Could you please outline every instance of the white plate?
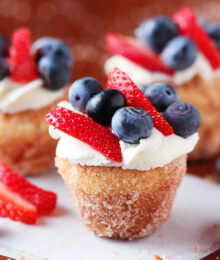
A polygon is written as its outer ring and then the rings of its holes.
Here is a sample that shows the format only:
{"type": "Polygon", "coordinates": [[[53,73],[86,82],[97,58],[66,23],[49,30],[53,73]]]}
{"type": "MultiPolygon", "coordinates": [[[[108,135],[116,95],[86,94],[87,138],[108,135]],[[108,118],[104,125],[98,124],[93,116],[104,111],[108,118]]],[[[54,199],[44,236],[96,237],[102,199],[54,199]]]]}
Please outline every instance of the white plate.
{"type": "Polygon", "coordinates": [[[0,253],[8,256],[15,257],[21,254],[26,256],[25,260],[33,259],[66,260],[107,260],[132,259],[151,260],[156,252],[159,256],[168,255],[169,259],[198,259],[202,256],[207,254],[220,246],[220,189],[219,185],[188,175],[186,175],[180,188],[169,221],[165,224],[156,232],[152,235],[146,238],[132,241],[121,241],[99,238],[94,235],[85,228],[81,223],[76,213],[69,193],[60,177],[54,172],[43,176],[31,178],[31,181],[44,188],[54,190],[58,195],[58,205],[56,210],[50,217],[41,217],[36,225],[26,225],[6,219],[0,219],[0,253]],[[197,253],[192,249],[198,245],[199,252],[197,253]]]}

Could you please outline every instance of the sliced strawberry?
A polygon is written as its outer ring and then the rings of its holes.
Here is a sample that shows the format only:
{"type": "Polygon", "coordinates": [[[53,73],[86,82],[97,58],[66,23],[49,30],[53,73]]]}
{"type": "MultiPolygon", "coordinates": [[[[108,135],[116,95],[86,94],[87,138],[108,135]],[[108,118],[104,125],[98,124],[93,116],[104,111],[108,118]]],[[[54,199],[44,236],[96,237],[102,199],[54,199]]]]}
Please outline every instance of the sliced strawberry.
{"type": "Polygon", "coordinates": [[[35,206],[23,199],[18,195],[14,192],[10,190],[7,186],[0,182],[0,216],[3,217],[7,217],[13,220],[22,222],[28,224],[33,224],[36,222],[37,218],[37,210],[35,206]]]}
{"type": "Polygon", "coordinates": [[[11,79],[15,81],[19,81],[28,82],[33,80],[37,78],[38,74],[36,66],[33,58],[30,53],[31,41],[31,31],[27,28],[21,28],[13,32],[12,39],[12,44],[10,52],[9,65],[10,67],[11,79]]]}
{"type": "Polygon", "coordinates": [[[210,62],[214,70],[220,67],[220,54],[217,48],[214,43],[199,23],[197,18],[193,12],[188,8],[183,8],[173,16],[173,20],[177,25],[181,34],[190,38],[196,43],[199,49],[210,62]]]}
{"type": "Polygon", "coordinates": [[[108,50],[113,54],[116,54],[121,55],[148,70],[153,71],[159,72],[163,72],[167,74],[171,75],[175,72],[173,70],[165,65],[158,55],[148,48],[147,45],[134,38],[121,35],[119,34],[111,33],[106,35],[106,42],[108,50]]]}
{"type": "Polygon", "coordinates": [[[168,123],[145,96],[129,77],[123,72],[119,69],[117,68],[112,71],[109,75],[107,84],[107,88],[120,90],[124,95],[126,99],[128,105],[141,108],[147,111],[151,116],[153,120],[154,126],[156,128],[166,136],[168,136],[174,133],[172,128],[168,123]]]}
{"type": "Polygon", "coordinates": [[[47,122],[56,128],[69,135],[89,145],[94,149],[98,151],[108,158],[117,162],[121,162],[122,160],[121,147],[120,149],[119,139],[113,135],[110,129],[99,124],[91,119],[87,117],[73,112],[65,108],[57,106],[51,112],[47,114],[46,118],[47,122]]]}
{"type": "Polygon", "coordinates": [[[39,215],[46,214],[50,214],[54,209],[56,205],[56,203],[57,197],[55,193],[48,191],[46,191],[32,184],[23,177],[18,175],[17,173],[3,164],[0,164],[0,182],[1,184],[6,186],[9,190],[15,193],[23,199],[30,203],[36,207],[39,215]]]}

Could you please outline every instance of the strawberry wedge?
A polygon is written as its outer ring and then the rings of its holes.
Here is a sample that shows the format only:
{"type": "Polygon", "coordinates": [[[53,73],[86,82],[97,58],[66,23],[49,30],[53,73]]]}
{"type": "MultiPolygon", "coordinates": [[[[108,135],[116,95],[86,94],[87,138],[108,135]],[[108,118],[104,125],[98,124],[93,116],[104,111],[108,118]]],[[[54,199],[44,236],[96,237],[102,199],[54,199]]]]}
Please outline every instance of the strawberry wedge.
{"type": "Polygon", "coordinates": [[[158,55],[148,48],[147,45],[134,38],[130,37],[128,37],[118,34],[114,33],[110,33],[106,35],[106,44],[109,52],[115,55],[121,55],[125,57],[138,65],[143,67],[144,68],[153,72],[162,72],[171,75],[175,74],[174,73],[174,71],[170,68],[165,65],[158,55]]]}
{"type": "Polygon", "coordinates": [[[126,99],[128,105],[144,109],[145,110],[151,115],[154,125],[154,127],[158,129],[163,135],[168,136],[174,133],[172,128],[168,123],[145,96],[129,77],[123,72],[120,69],[116,68],[109,75],[107,83],[107,88],[111,89],[115,89],[121,91],[124,95],[126,99]]]}
{"type": "Polygon", "coordinates": [[[101,125],[89,118],[62,107],[57,106],[50,112],[46,115],[46,121],[50,124],[56,128],[69,135],[89,145],[94,149],[101,153],[106,157],[112,160],[117,162],[121,162],[122,160],[121,147],[120,149],[119,139],[113,135],[110,129],[101,125]]]}
{"type": "Polygon", "coordinates": [[[173,16],[173,20],[177,25],[179,29],[181,35],[187,36],[188,37],[195,42],[197,46],[199,49],[210,62],[211,65],[213,69],[216,69],[220,67],[220,54],[217,48],[214,43],[199,23],[197,18],[193,12],[188,8],[183,8],[173,16]]]}

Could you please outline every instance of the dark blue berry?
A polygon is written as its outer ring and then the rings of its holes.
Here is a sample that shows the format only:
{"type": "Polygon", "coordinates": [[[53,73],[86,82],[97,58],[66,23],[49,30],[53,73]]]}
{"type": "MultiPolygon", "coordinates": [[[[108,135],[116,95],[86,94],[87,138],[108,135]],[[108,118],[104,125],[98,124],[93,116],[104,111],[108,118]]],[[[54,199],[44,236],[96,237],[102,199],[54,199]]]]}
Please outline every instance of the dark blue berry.
{"type": "Polygon", "coordinates": [[[0,56],[7,57],[9,56],[9,52],[10,42],[5,36],[1,35],[0,36],[0,56]]]}
{"type": "Polygon", "coordinates": [[[191,135],[195,133],[198,129],[200,125],[200,114],[197,108],[193,105],[189,103],[183,102],[175,102],[167,108],[165,112],[163,114],[164,117],[172,127],[176,135],[186,138],[191,135]]]}
{"type": "Polygon", "coordinates": [[[65,86],[69,82],[70,78],[70,69],[68,65],[61,59],[58,58],[54,56],[47,55],[47,56],[42,57],[39,62],[38,67],[39,73],[41,77],[44,81],[45,85],[46,88],[52,90],[57,90],[65,86]]]}
{"type": "Polygon", "coordinates": [[[86,112],[86,106],[88,102],[93,96],[102,91],[102,87],[98,81],[91,77],[85,77],[77,80],[72,84],[69,90],[69,99],[73,107],[80,111],[84,113],[86,112]]]}
{"type": "Polygon", "coordinates": [[[220,48],[220,23],[215,23],[217,24],[210,24],[207,30],[207,32],[212,39],[216,45],[219,50],[220,48]]]}
{"type": "Polygon", "coordinates": [[[220,178],[220,159],[219,157],[216,163],[216,172],[219,178],[220,178]]]}
{"type": "Polygon", "coordinates": [[[125,106],[125,99],[122,93],[116,90],[112,89],[107,89],[99,93],[94,96],[88,101],[86,109],[88,116],[92,118],[95,121],[101,124],[106,126],[110,125],[112,118],[113,114],[120,108],[124,106],[125,106]]]}
{"type": "Polygon", "coordinates": [[[163,16],[158,16],[156,17],[145,21],[140,24],[136,31],[136,35],[138,39],[147,43],[152,49],[158,53],[162,51],[164,47],[170,40],[178,35],[178,29],[177,27],[169,17],[163,16]]]}
{"type": "Polygon", "coordinates": [[[206,32],[209,30],[209,24],[206,20],[201,17],[199,17],[199,23],[206,32]]]}
{"type": "Polygon", "coordinates": [[[33,43],[31,50],[37,62],[43,57],[49,55],[53,55],[63,60],[68,66],[72,66],[73,62],[73,58],[72,53],[70,49],[63,41],[56,38],[50,37],[42,37],[33,43]]]}
{"type": "Polygon", "coordinates": [[[112,123],[111,124],[113,133],[121,140],[122,140],[127,143],[134,144],[135,144],[139,143],[140,139],[142,139],[146,138],[150,136],[153,128],[153,122],[151,117],[148,112],[140,108],[132,107],[125,107],[118,110],[117,111],[114,115],[112,119],[112,123]]]}
{"type": "Polygon", "coordinates": [[[175,90],[169,85],[164,83],[156,83],[146,89],[145,94],[146,96],[156,108],[159,112],[164,112],[168,106],[169,106],[173,103],[179,100],[179,97],[175,90]]]}
{"type": "Polygon", "coordinates": [[[161,54],[161,56],[166,65],[174,69],[175,70],[181,70],[185,69],[189,67],[193,64],[197,57],[197,48],[194,42],[188,38],[186,37],[178,36],[180,37],[176,37],[169,42],[165,47],[161,54]]]}
{"type": "Polygon", "coordinates": [[[140,90],[141,90],[144,95],[145,95],[145,93],[148,88],[148,86],[144,85],[140,85],[142,86],[138,86],[140,90]]]}
{"type": "Polygon", "coordinates": [[[0,57],[0,80],[1,80],[5,77],[9,75],[9,68],[8,64],[4,58],[0,57]]]}

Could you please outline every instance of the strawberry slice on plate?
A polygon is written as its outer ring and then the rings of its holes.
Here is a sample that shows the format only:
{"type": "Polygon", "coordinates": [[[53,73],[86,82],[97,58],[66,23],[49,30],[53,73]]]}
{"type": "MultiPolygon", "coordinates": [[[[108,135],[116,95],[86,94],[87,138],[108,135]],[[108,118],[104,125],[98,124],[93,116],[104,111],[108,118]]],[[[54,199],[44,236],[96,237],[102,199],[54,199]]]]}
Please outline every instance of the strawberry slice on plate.
{"type": "Polygon", "coordinates": [[[110,129],[101,125],[89,118],[83,115],[78,114],[72,111],[62,107],[57,106],[50,112],[46,115],[46,121],[50,124],[56,128],[69,135],[89,145],[94,149],[101,153],[106,157],[112,160],[117,162],[121,162],[122,160],[121,147],[120,149],[119,139],[113,135],[110,129]]]}
{"type": "Polygon", "coordinates": [[[198,19],[197,18],[193,12],[188,8],[183,8],[173,16],[173,20],[177,25],[179,29],[181,35],[187,36],[188,37],[195,42],[197,46],[199,49],[210,62],[211,65],[213,69],[216,69],[220,67],[220,54],[217,48],[214,43],[199,23],[198,19]]]}
{"type": "Polygon", "coordinates": [[[111,74],[110,72],[107,83],[107,88],[111,89],[115,89],[121,91],[124,95],[126,99],[127,104],[130,106],[141,108],[145,110],[151,115],[154,125],[155,129],[156,128],[162,133],[166,136],[168,136],[174,133],[172,128],[169,124],[156,109],[151,103],[148,99],[127,75],[127,74],[123,72],[119,69],[115,68],[111,74]]]}
{"type": "Polygon", "coordinates": [[[46,191],[32,184],[27,180],[23,177],[19,175],[13,170],[9,168],[5,165],[4,164],[0,164],[0,184],[6,187],[12,192],[17,194],[20,198],[31,204],[36,208],[39,215],[43,215],[50,214],[54,209],[56,205],[56,202],[57,198],[56,194],[50,191],[46,191]]]}
{"type": "Polygon", "coordinates": [[[119,34],[114,33],[110,33],[106,35],[106,41],[107,47],[110,53],[115,54],[121,55],[142,67],[148,70],[155,72],[162,72],[171,75],[175,74],[174,73],[174,71],[170,68],[166,66],[157,54],[153,52],[150,48],[147,47],[147,45],[136,39],[131,37],[127,37],[119,34]]]}
{"type": "Polygon", "coordinates": [[[9,64],[10,68],[11,78],[13,81],[24,82],[28,82],[33,80],[37,78],[38,74],[36,65],[35,64],[34,59],[31,55],[30,53],[31,41],[31,31],[27,28],[21,28],[13,32],[12,39],[12,44],[10,52],[9,64]]]}

